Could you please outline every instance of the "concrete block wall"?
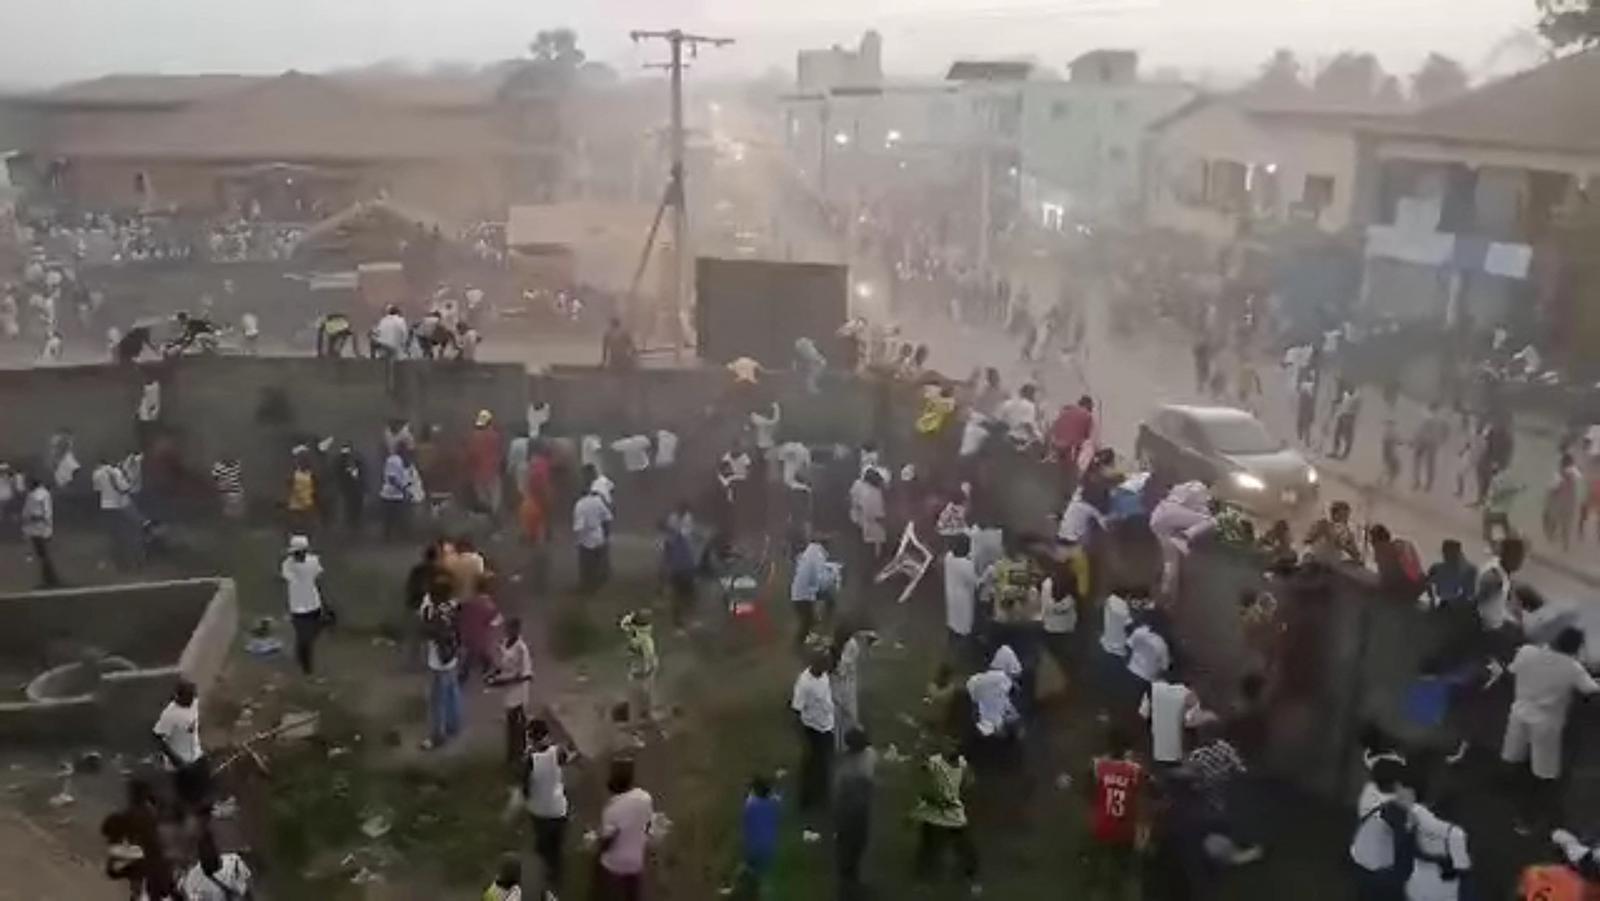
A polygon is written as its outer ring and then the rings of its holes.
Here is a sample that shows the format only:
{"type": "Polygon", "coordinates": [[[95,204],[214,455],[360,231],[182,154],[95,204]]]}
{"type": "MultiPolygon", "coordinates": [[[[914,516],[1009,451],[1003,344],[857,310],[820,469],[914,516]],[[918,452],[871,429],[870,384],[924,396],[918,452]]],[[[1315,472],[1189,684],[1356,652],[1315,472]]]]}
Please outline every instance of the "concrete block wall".
{"type": "Polygon", "coordinates": [[[194,579],[169,582],[38,592],[0,597],[0,612],[7,620],[0,657],[11,672],[40,671],[75,658],[85,645],[132,660],[137,669],[104,674],[95,693],[80,697],[0,702],[0,741],[43,746],[109,745],[143,749],[142,742],[181,674],[194,682],[203,694],[220,672],[238,632],[238,611],[233,582],[226,579],[194,579]]]}
{"type": "Polygon", "coordinates": [[[296,441],[328,436],[350,441],[369,456],[376,454],[385,421],[396,416],[440,424],[459,435],[479,408],[489,408],[504,422],[522,419],[529,385],[522,366],[410,361],[393,366],[372,360],[230,357],[192,358],[128,368],[108,365],[0,371],[1,458],[22,465],[38,465],[53,431],[71,427],[86,474],[100,453],[124,454],[135,446],[134,411],[142,385],[150,377],[162,382],[162,422],[174,430],[186,461],[202,474],[225,449],[240,454],[248,491],[277,499],[287,470],[287,451],[296,441]],[[281,394],[288,414],[283,421],[265,421],[261,413],[266,398],[281,394]]]}

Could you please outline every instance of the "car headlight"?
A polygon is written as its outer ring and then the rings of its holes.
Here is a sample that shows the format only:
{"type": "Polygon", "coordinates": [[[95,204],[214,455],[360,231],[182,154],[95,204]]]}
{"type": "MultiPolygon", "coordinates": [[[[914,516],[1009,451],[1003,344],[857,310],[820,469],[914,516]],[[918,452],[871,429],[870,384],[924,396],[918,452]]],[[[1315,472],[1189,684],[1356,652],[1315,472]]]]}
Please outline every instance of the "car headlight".
{"type": "Polygon", "coordinates": [[[1265,489],[1266,485],[1262,479],[1255,475],[1245,472],[1237,472],[1232,475],[1232,479],[1235,486],[1246,491],[1260,491],[1265,489]]]}
{"type": "Polygon", "coordinates": [[[1319,475],[1316,469],[1312,467],[1308,467],[1306,473],[1306,480],[1308,484],[1316,485],[1319,481],[1319,475]]]}

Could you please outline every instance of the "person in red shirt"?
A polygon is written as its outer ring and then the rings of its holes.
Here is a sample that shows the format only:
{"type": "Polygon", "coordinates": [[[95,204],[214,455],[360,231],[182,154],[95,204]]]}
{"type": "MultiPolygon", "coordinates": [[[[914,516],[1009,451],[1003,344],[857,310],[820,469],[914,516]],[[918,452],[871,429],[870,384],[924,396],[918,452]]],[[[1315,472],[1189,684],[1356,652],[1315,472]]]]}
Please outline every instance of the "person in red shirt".
{"type": "Polygon", "coordinates": [[[1094,424],[1094,401],[1089,395],[1080,396],[1076,404],[1063,407],[1051,427],[1050,440],[1057,458],[1064,470],[1071,474],[1076,473],[1083,449],[1092,436],[1094,424]]]}
{"type": "Polygon", "coordinates": [[[504,445],[498,428],[494,425],[492,414],[487,410],[480,410],[475,421],[475,426],[467,441],[467,462],[474,500],[482,509],[498,520],[501,508],[504,465],[504,445]]]}
{"type": "Polygon", "coordinates": [[[1145,777],[1144,767],[1133,759],[1129,741],[1123,731],[1114,729],[1108,739],[1108,754],[1093,758],[1091,771],[1092,811],[1091,835],[1093,839],[1087,876],[1087,887],[1091,897],[1103,890],[1110,897],[1122,897],[1132,871],[1138,826],[1139,800],[1145,777]]]}
{"type": "Polygon", "coordinates": [[[548,448],[542,443],[536,442],[532,450],[522,491],[522,501],[518,511],[520,523],[532,550],[531,570],[532,588],[543,589],[547,572],[545,555],[549,529],[549,519],[552,501],[552,466],[548,448]]]}

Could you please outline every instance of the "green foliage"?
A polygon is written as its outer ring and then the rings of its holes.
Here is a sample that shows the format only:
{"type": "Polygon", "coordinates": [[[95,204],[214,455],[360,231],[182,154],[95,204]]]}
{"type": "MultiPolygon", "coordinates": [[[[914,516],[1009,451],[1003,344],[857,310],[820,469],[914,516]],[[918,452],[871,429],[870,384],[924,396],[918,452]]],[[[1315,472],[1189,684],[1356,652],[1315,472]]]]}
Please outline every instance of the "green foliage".
{"type": "Polygon", "coordinates": [[[1535,0],[1540,16],[1538,27],[1541,34],[1557,48],[1588,48],[1600,43],[1600,3],[1595,0],[1535,0]]]}

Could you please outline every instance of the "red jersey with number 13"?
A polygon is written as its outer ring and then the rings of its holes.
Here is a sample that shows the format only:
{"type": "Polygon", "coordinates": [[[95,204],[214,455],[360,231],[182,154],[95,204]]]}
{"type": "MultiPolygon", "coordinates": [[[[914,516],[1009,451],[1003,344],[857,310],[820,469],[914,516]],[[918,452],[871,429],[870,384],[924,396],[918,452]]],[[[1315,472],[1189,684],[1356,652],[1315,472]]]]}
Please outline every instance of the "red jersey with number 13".
{"type": "Polygon", "coordinates": [[[1094,761],[1095,795],[1093,833],[1097,841],[1109,844],[1130,844],[1134,841],[1136,826],[1136,798],[1143,775],[1143,767],[1132,761],[1119,759],[1099,758],[1094,761]]]}

